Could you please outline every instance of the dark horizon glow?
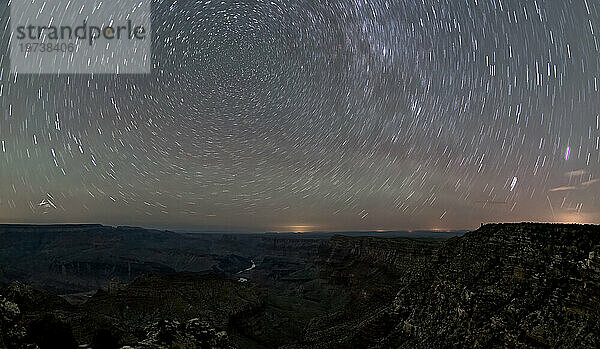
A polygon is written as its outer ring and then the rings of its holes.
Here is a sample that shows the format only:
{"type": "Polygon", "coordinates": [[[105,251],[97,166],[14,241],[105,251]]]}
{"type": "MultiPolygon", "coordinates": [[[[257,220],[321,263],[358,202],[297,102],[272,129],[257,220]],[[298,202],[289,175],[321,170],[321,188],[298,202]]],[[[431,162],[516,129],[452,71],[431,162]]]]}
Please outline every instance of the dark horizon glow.
{"type": "MultiPolygon", "coordinates": [[[[480,223],[518,221],[600,223],[600,4],[588,0],[478,1],[426,0],[387,1],[338,0],[319,2],[304,0],[246,1],[160,1],[154,3],[152,31],[154,68],[151,75],[10,76],[8,55],[0,56],[0,221],[27,223],[79,222],[169,228],[219,227],[255,231],[320,230],[449,230],[476,229],[480,223]]],[[[6,4],[0,4],[3,29],[9,20],[6,4]]],[[[9,30],[2,32],[0,42],[7,47],[9,30]]]]}

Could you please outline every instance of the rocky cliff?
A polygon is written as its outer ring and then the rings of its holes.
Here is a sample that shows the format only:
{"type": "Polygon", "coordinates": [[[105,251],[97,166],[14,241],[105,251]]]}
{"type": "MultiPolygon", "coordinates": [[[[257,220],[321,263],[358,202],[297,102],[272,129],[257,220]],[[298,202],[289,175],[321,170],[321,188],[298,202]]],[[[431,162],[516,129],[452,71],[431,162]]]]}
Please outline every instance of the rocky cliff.
{"type": "Polygon", "coordinates": [[[340,346],[363,347],[377,342],[393,328],[393,322],[389,319],[390,305],[399,289],[405,287],[412,288],[414,283],[423,279],[423,275],[429,271],[428,267],[442,243],[440,239],[408,239],[404,238],[390,239],[384,238],[333,236],[319,254],[319,285],[335,297],[344,299],[340,306],[312,319],[306,329],[304,340],[307,347],[336,347],[340,346]]]}
{"type": "Polygon", "coordinates": [[[430,267],[434,272],[432,278],[424,279],[418,293],[399,293],[394,302],[397,325],[389,345],[408,347],[455,346],[566,347],[577,348],[600,346],[600,298],[598,259],[597,251],[600,247],[600,228],[596,226],[533,224],[498,224],[485,226],[460,238],[451,239],[441,247],[430,267]]]}
{"type": "Polygon", "coordinates": [[[408,263],[396,264],[399,259],[385,249],[369,251],[364,242],[351,244],[350,253],[371,260],[381,260],[393,265],[402,265],[404,269],[394,282],[398,290],[392,302],[374,311],[366,313],[349,328],[339,334],[337,328],[329,322],[311,324],[317,337],[307,347],[346,347],[413,348],[450,347],[544,347],[579,348],[600,346],[600,257],[600,227],[590,226],[538,224],[494,224],[446,241],[428,251],[426,257],[409,257],[408,263]]]}

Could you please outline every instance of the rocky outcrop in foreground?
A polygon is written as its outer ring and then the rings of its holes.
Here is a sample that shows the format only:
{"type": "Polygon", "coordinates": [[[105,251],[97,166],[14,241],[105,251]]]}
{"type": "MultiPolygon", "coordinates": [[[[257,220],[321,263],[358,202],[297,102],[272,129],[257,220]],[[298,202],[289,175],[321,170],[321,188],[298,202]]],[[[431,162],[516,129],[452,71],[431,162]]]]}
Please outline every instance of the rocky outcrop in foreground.
{"type": "Polygon", "coordinates": [[[494,224],[446,241],[426,260],[417,265],[405,264],[408,269],[393,301],[378,314],[364,314],[362,322],[353,328],[349,337],[322,336],[326,344],[312,344],[305,347],[358,347],[402,348],[473,347],[591,348],[600,346],[600,226],[533,224],[494,224]]]}
{"type": "Polygon", "coordinates": [[[232,348],[226,331],[231,318],[243,312],[250,312],[262,307],[262,294],[254,287],[214,275],[176,274],[165,275],[149,274],[134,281],[106,291],[99,291],[86,302],[78,305],[69,304],[61,298],[17,282],[0,288],[0,348],[47,348],[76,349],[78,345],[88,348],[119,348],[126,345],[137,349],[180,348],[232,348]]]}
{"type": "Polygon", "coordinates": [[[226,331],[217,331],[207,322],[196,318],[183,323],[175,321],[164,320],[153,324],[146,329],[147,333],[147,338],[141,341],[137,345],[131,346],[125,346],[121,349],[151,349],[174,348],[223,349],[231,349],[234,347],[229,343],[226,331]]]}
{"type": "Polygon", "coordinates": [[[3,296],[0,296],[0,347],[5,348],[11,346],[15,346],[22,342],[26,334],[26,330],[19,323],[19,319],[21,312],[17,304],[7,299],[3,296]]]}
{"type": "Polygon", "coordinates": [[[399,293],[393,305],[398,317],[398,323],[392,344],[406,347],[423,346],[434,347],[444,345],[458,346],[561,347],[579,348],[600,346],[600,274],[598,254],[600,247],[600,227],[591,226],[535,224],[499,224],[485,226],[460,238],[448,240],[440,249],[432,266],[433,273],[431,278],[423,281],[420,294],[410,293],[399,293]]]}

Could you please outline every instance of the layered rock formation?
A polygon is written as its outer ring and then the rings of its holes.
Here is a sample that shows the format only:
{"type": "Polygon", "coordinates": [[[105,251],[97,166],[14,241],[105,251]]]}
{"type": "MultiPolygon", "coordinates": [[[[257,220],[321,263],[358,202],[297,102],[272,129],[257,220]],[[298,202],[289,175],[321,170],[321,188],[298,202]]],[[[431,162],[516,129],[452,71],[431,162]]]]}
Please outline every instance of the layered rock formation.
{"type": "MultiPolygon", "coordinates": [[[[368,347],[391,348],[470,347],[560,347],[569,348],[598,347],[600,343],[600,273],[600,228],[596,226],[533,224],[498,224],[484,226],[480,229],[449,240],[432,249],[426,258],[411,257],[402,265],[405,269],[396,281],[398,291],[392,303],[366,314],[353,326],[339,334],[336,326],[328,326],[328,322],[313,324],[312,328],[321,328],[321,333],[307,347],[368,347]]],[[[396,258],[381,249],[374,259],[384,260],[391,265],[397,265],[396,258]]],[[[363,243],[354,243],[350,250],[364,257],[363,243]]]]}
{"type": "Polygon", "coordinates": [[[203,272],[214,271],[225,275],[234,274],[251,266],[250,259],[267,253],[279,247],[275,245],[276,236],[267,237],[263,234],[182,234],[173,232],[130,227],[113,227],[98,225],[0,225],[0,282],[23,281],[36,287],[59,294],[79,293],[107,287],[110,280],[117,278],[125,282],[130,282],[138,277],[151,272],[163,273],[184,272],[203,272]]]}
{"type": "Polygon", "coordinates": [[[441,244],[439,240],[388,239],[371,237],[353,238],[342,236],[334,236],[329,242],[327,247],[320,253],[319,270],[319,279],[322,286],[338,297],[345,297],[346,301],[340,307],[313,319],[307,327],[305,339],[309,346],[322,347],[348,345],[357,347],[366,346],[384,336],[393,326],[389,319],[390,303],[400,288],[409,287],[425,273],[432,258],[441,244]]]}

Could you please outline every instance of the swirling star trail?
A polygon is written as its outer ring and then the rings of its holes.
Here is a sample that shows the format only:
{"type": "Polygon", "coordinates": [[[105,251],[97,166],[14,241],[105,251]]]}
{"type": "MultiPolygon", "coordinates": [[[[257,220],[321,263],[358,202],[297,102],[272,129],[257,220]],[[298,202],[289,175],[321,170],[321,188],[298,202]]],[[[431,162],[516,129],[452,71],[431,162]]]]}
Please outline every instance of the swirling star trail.
{"type": "MultiPolygon", "coordinates": [[[[0,88],[0,220],[6,222],[93,222],[184,227],[223,226],[262,230],[301,226],[316,230],[365,229],[468,228],[487,221],[568,221],[600,223],[599,209],[600,142],[599,47],[600,15],[598,2],[586,0],[454,0],[204,1],[158,1],[153,4],[153,66],[151,75],[10,75],[8,55],[1,55],[0,88]]],[[[7,3],[1,5],[3,29],[8,25],[7,3]]],[[[5,48],[9,39],[6,29],[1,35],[5,48]]]]}

